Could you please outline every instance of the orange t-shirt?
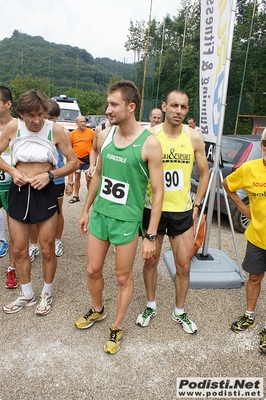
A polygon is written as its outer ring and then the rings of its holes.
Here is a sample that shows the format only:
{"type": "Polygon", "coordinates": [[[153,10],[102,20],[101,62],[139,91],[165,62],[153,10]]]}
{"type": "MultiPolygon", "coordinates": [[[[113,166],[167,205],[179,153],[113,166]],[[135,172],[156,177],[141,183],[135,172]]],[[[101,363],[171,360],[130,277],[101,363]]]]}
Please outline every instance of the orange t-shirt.
{"type": "Polygon", "coordinates": [[[78,130],[80,129],[73,130],[71,133],[71,143],[75,153],[78,158],[81,158],[86,156],[90,154],[92,148],[94,136],[94,132],[91,128],[87,128],[83,131],[78,130]]]}

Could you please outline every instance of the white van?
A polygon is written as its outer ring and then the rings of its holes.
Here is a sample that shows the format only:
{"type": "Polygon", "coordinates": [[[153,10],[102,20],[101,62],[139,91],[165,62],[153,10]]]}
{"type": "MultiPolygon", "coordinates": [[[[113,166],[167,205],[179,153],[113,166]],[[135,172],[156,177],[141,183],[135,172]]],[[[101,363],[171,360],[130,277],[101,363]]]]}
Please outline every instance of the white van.
{"type": "Polygon", "coordinates": [[[56,96],[51,99],[56,100],[60,108],[60,115],[57,120],[58,123],[65,128],[66,128],[70,131],[71,131],[77,128],[76,122],[76,118],[81,114],[76,98],[70,97],[65,96],[67,95],[59,95],[61,96],[56,96]]]}

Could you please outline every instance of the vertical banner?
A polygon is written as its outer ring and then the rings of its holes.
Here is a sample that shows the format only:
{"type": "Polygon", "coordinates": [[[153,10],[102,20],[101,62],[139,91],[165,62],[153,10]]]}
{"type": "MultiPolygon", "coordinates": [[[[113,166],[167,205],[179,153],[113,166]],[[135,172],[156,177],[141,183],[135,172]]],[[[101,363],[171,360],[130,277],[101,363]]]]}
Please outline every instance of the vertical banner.
{"type": "Polygon", "coordinates": [[[221,110],[221,101],[223,90],[227,49],[228,45],[230,21],[231,7],[232,0],[201,0],[201,20],[200,73],[200,127],[204,140],[216,143],[218,132],[218,128],[221,110]]]}

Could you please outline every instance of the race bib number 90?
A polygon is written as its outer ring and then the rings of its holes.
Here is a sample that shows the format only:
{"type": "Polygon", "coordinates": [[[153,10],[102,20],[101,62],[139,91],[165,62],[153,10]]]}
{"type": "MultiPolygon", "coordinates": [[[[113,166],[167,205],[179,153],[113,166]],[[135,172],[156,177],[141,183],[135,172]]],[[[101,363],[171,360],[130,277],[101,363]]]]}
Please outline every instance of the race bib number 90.
{"type": "Polygon", "coordinates": [[[125,205],[127,201],[129,190],[130,185],[127,183],[108,178],[109,177],[102,176],[102,182],[100,192],[100,196],[112,202],[120,204],[125,205]]]}
{"type": "Polygon", "coordinates": [[[165,191],[182,190],[184,187],[184,183],[183,170],[179,169],[181,170],[165,170],[164,173],[164,189],[165,191]]]}

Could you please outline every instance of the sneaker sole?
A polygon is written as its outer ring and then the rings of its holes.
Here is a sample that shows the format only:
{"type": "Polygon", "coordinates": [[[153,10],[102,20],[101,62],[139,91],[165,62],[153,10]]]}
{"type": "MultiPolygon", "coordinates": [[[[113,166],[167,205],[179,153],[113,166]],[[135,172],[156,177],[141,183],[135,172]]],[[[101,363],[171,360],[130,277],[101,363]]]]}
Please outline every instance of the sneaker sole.
{"type": "Polygon", "coordinates": [[[173,318],[171,319],[181,325],[182,328],[186,333],[191,334],[195,334],[197,333],[197,329],[193,330],[195,331],[188,330],[190,329],[185,329],[185,328],[182,321],[180,321],[176,319],[172,316],[171,318],[173,318]]]}
{"type": "Polygon", "coordinates": [[[120,349],[120,343],[119,346],[115,351],[108,349],[106,349],[105,345],[104,347],[104,351],[105,353],[110,354],[112,355],[117,353],[120,349]]]}
{"type": "Polygon", "coordinates": [[[5,309],[5,307],[3,307],[3,311],[8,314],[11,314],[19,312],[22,308],[26,307],[30,307],[36,305],[37,301],[36,299],[35,301],[28,303],[24,306],[22,306],[15,310],[5,309]]]}
{"type": "Polygon", "coordinates": [[[263,349],[260,347],[258,347],[258,349],[261,354],[265,354],[266,356],[266,349],[263,348],[263,349]]]}
{"type": "Polygon", "coordinates": [[[231,326],[230,329],[235,333],[239,333],[244,332],[248,329],[253,329],[255,327],[255,323],[243,329],[237,328],[237,327],[235,328],[231,326]]]}
{"type": "Polygon", "coordinates": [[[38,310],[36,307],[35,313],[36,315],[43,316],[48,315],[46,314],[50,313],[51,309],[52,299],[52,297],[50,303],[50,308],[48,310],[38,311],[38,310]]]}
{"type": "Polygon", "coordinates": [[[5,285],[5,288],[10,289],[16,289],[18,287],[18,283],[16,286],[11,286],[5,285]]]}
{"type": "Polygon", "coordinates": [[[115,350],[106,348],[106,343],[104,346],[104,351],[107,353],[112,354],[110,355],[117,353],[120,349],[121,345],[122,337],[121,337],[118,343],[119,343],[119,347],[115,350]]]}
{"type": "Polygon", "coordinates": [[[40,316],[44,316],[50,313],[51,309],[51,307],[47,310],[39,312],[36,310],[35,309],[35,314],[40,316]]]}
{"type": "Polygon", "coordinates": [[[138,318],[136,321],[136,325],[140,326],[141,327],[145,327],[149,325],[151,320],[155,315],[156,317],[156,313],[152,315],[151,314],[149,320],[147,318],[146,320],[144,323],[138,322],[138,318]],[[147,321],[148,320],[148,323],[147,321]]]}
{"type": "Polygon", "coordinates": [[[107,312],[105,315],[99,318],[94,321],[92,321],[89,325],[83,326],[85,325],[77,325],[76,321],[75,324],[75,326],[79,329],[85,329],[89,328],[93,325],[95,324],[93,323],[99,322],[105,319],[107,315],[107,312]]]}

